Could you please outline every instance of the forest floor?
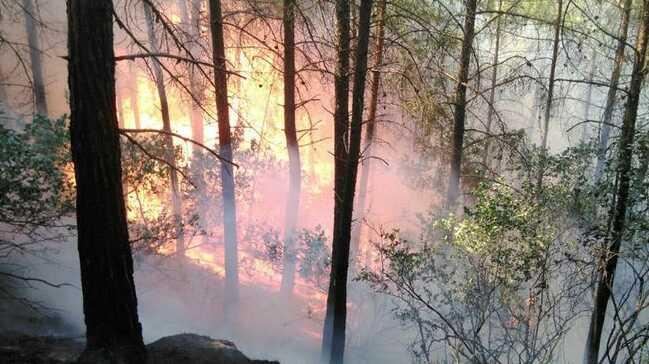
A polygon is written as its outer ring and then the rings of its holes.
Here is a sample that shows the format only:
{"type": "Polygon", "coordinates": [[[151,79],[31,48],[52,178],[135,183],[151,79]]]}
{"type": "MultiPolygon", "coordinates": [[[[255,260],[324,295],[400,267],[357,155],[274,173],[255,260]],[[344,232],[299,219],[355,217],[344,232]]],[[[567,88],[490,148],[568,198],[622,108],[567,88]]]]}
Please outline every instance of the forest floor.
{"type": "MultiPolygon", "coordinates": [[[[209,337],[192,334],[181,334],[163,338],[147,345],[148,363],[153,364],[179,364],[183,363],[192,364],[280,364],[276,361],[254,360],[248,358],[236,348],[234,343],[223,340],[216,340],[209,337]]],[[[84,349],[84,338],[59,338],[52,336],[33,336],[5,333],[0,336],[0,362],[8,364],[73,364],[84,349]]]]}
{"type": "MultiPolygon", "coordinates": [[[[170,257],[135,254],[135,277],[138,294],[138,307],[145,343],[152,343],[162,338],[188,332],[213,338],[225,338],[234,342],[241,351],[250,357],[274,359],[284,364],[303,364],[317,361],[324,313],[324,292],[316,294],[300,286],[293,297],[288,300],[279,293],[279,281],[252,269],[241,269],[240,303],[236,314],[225,319],[223,311],[223,278],[211,267],[194,261],[186,262],[180,269],[177,261],[170,257]]],[[[84,324],[81,292],[80,285],[75,243],[67,243],[53,246],[46,257],[20,261],[36,277],[46,277],[55,283],[66,282],[72,285],[59,288],[38,286],[13,292],[37,307],[16,301],[0,301],[0,363],[68,363],[83,350],[84,324]]],[[[348,354],[354,363],[400,363],[407,355],[400,344],[405,335],[398,324],[390,319],[390,306],[354,281],[350,294],[348,330],[348,354]]]]}

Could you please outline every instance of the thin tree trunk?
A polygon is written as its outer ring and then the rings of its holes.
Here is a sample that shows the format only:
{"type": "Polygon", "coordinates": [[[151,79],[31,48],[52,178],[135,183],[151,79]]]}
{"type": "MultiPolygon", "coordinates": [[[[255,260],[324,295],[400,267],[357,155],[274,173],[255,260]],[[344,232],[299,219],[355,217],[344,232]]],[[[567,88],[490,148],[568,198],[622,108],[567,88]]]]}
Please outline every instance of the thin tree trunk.
{"type": "Polygon", "coordinates": [[[33,4],[33,0],[23,0],[22,3],[25,14],[25,24],[29,50],[32,78],[32,83],[36,115],[37,114],[48,116],[48,110],[42,66],[42,61],[40,43],[36,28],[35,17],[36,16],[33,4]]]}
{"type": "Polygon", "coordinates": [[[334,297],[336,289],[335,285],[336,281],[332,275],[336,268],[340,248],[334,243],[340,232],[340,218],[342,202],[345,168],[347,157],[346,147],[348,138],[349,124],[350,37],[350,5],[349,0],[335,0],[337,51],[336,68],[334,76],[335,107],[334,112],[334,215],[332,245],[331,269],[326,306],[326,312],[323,329],[321,355],[321,364],[327,364],[330,358],[333,329],[334,297]]]}
{"type": "MultiPolygon", "coordinates": [[[[190,90],[192,94],[192,99],[190,115],[190,119],[192,134],[192,139],[200,143],[204,143],[204,124],[202,116],[201,107],[198,103],[203,101],[204,91],[200,84],[199,79],[200,75],[196,71],[196,66],[190,65],[188,68],[190,83],[190,90]]],[[[192,0],[190,4],[191,11],[186,10],[187,1],[183,0],[177,0],[183,17],[183,23],[189,36],[187,43],[187,47],[190,52],[195,51],[195,44],[198,40],[200,36],[201,18],[200,20],[201,0],[192,0]]],[[[192,152],[195,157],[200,157],[202,154],[202,149],[197,146],[192,146],[192,152]]]]}
{"type": "MultiPolygon", "coordinates": [[[[548,92],[543,117],[543,126],[541,158],[536,184],[537,197],[540,196],[545,170],[547,156],[548,152],[547,147],[547,141],[553,98],[555,81],[556,65],[558,57],[562,15],[563,13],[563,0],[558,0],[558,6],[557,15],[554,26],[553,50],[548,85],[548,92]]],[[[527,312],[527,322],[525,326],[525,333],[526,349],[528,357],[533,352],[537,342],[538,332],[538,320],[534,322],[537,305],[542,307],[543,293],[548,287],[547,278],[547,251],[545,251],[546,257],[541,265],[539,274],[536,280],[529,289],[527,312]]]]}
{"type": "Polygon", "coordinates": [[[623,8],[621,9],[622,15],[618,40],[613,67],[610,80],[606,103],[601,122],[600,127],[599,139],[596,165],[594,175],[594,179],[595,183],[599,182],[602,176],[605,167],[606,159],[606,152],[608,145],[610,135],[613,112],[615,107],[617,91],[621,73],[625,59],[625,51],[628,34],[629,23],[631,11],[632,0],[624,0],[623,8]]]}
{"type": "MultiPolygon", "coordinates": [[[[196,69],[197,65],[188,65],[187,70],[189,78],[191,97],[190,110],[189,110],[191,129],[191,135],[193,140],[198,142],[204,145],[204,123],[202,115],[202,103],[204,99],[204,90],[199,80],[200,74],[196,69]]],[[[206,219],[208,206],[206,192],[206,185],[203,173],[204,164],[203,157],[203,150],[199,147],[193,144],[192,149],[191,172],[191,177],[197,189],[197,205],[200,227],[205,230],[209,227],[206,219]]],[[[191,2],[184,0],[178,0],[177,4],[180,9],[181,13],[182,24],[188,36],[186,40],[186,46],[189,52],[193,53],[196,48],[195,44],[199,41],[200,35],[201,19],[200,15],[202,0],[191,0],[191,2]],[[186,9],[189,3],[190,9],[186,9]]],[[[203,238],[207,238],[206,234],[203,238]]]]}
{"type": "Polygon", "coordinates": [[[127,226],[126,213],[121,182],[121,163],[115,95],[115,70],[112,21],[113,9],[111,0],[69,0],[67,13],[68,25],[68,78],[70,94],[71,123],[70,128],[72,157],[74,164],[76,184],[76,204],[78,243],[87,342],[86,349],[79,360],[80,364],[112,361],[137,364],[145,362],[145,350],[137,310],[137,301],[133,276],[133,264],[127,226]]]}
{"type": "MultiPolygon", "coordinates": [[[[486,134],[487,141],[484,149],[482,163],[486,170],[489,171],[491,159],[491,134],[490,136],[495,110],[495,97],[497,86],[497,82],[499,62],[500,50],[502,15],[497,18],[494,48],[494,53],[491,78],[491,88],[489,96],[489,101],[487,117],[486,134]]],[[[502,0],[499,0],[498,5],[498,11],[500,12],[502,8],[502,0]]]]}
{"type": "Polygon", "coordinates": [[[641,91],[645,68],[647,37],[649,30],[649,1],[644,0],[635,47],[633,68],[627,102],[625,110],[618,152],[618,188],[616,194],[615,207],[612,211],[612,229],[608,241],[610,242],[607,250],[601,258],[601,265],[604,269],[599,276],[587,340],[584,362],[588,364],[593,364],[598,362],[600,344],[603,326],[605,321],[608,303],[611,297],[622,240],[624,236],[629,194],[630,182],[632,178],[632,161],[636,122],[641,91]]]}
{"type": "Polygon", "coordinates": [[[451,158],[450,174],[447,197],[447,206],[450,208],[454,207],[460,191],[460,179],[463,151],[463,143],[465,131],[466,113],[466,96],[470,65],[470,59],[474,35],[477,0],[467,0],[466,5],[466,11],[464,27],[464,35],[462,44],[455,96],[453,140],[453,146],[451,158]]]}
{"type": "MultiPolygon", "coordinates": [[[[180,256],[185,255],[182,215],[182,204],[179,187],[173,142],[171,135],[167,134],[165,137],[165,143],[166,161],[169,165],[169,171],[171,192],[172,212],[174,221],[176,238],[176,254],[180,256]]],[[[172,132],[168,101],[167,96],[162,69],[158,59],[154,57],[152,66],[157,90],[159,98],[164,132],[172,132]]],[[[154,27],[154,18],[150,5],[145,3],[144,10],[147,26],[147,30],[151,51],[154,53],[159,53],[157,42],[158,42],[154,27]]]]}
{"type": "Polygon", "coordinates": [[[539,168],[539,172],[536,185],[538,193],[540,193],[542,186],[545,170],[546,161],[548,152],[547,148],[548,140],[549,124],[551,116],[552,106],[554,96],[554,92],[556,72],[556,67],[558,58],[562,17],[563,15],[563,0],[558,0],[557,16],[555,21],[554,28],[553,48],[548,85],[548,91],[546,97],[546,103],[544,111],[542,140],[541,145],[541,164],[539,168]]]}
{"type": "Polygon", "coordinates": [[[12,116],[12,111],[11,111],[8,99],[7,92],[4,82],[5,77],[2,70],[2,66],[0,63],[0,122],[5,128],[14,129],[18,129],[19,125],[18,118],[12,116]]]}
{"type": "Polygon", "coordinates": [[[129,62],[129,91],[130,105],[133,116],[134,127],[137,129],[141,128],[140,114],[139,107],[139,102],[138,98],[139,94],[138,88],[137,72],[135,69],[134,62],[129,62]]]}
{"type": "MultiPolygon", "coordinates": [[[[227,161],[232,161],[233,157],[231,141],[231,135],[229,115],[227,85],[226,64],[221,5],[221,0],[209,0],[210,12],[210,25],[212,36],[212,45],[214,68],[214,77],[219,135],[219,144],[220,156],[227,161]]],[[[232,164],[221,162],[221,176],[223,204],[223,221],[225,244],[225,312],[232,312],[239,300],[238,257],[234,174],[232,164]]]]}
{"type": "Polygon", "coordinates": [[[295,36],[294,31],[295,9],[295,0],[283,0],[284,53],[284,128],[289,159],[289,185],[288,198],[286,207],[284,247],[284,266],[282,278],[281,290],[286,296],[290,295],[293,289],[295,277],[295,231],[298,219],[301,185],[301,163],[296,129],[295,100],[295,36]]]}
{"type": "Polygon", "coordinates": [[[372,0],[362,0],[359,11],[359,23],[356,47],[354,79],[352,97],[352,112],[349,141],[349,150],[344,174],[342,203],[340,211],[339,235],[334,237],[333,246],[338,248],[337,261],[334,265],[330,279],[334,281],[333,326],[331,344],[330,364],[342,364],[344,358],[347,305],[347,284],[351,237],[351,228],[353,216],[354,199],[360,152],[364,103],[364,96],[367,67],[367,56],[369,45],[369,39],[372,5],[372,0]]]}
{"type": "Polygon", "coordinates": [[[384,35],[385,31],[384,27],[386,14],[386,0],[379,0],[377,8],[377,19],[376,42],[374,48],[374,63],[372,68],[371,91],[368,110],[368,116],[366,124],[362,169],[359,184],[356,220],[352,233],[351,248],[351,255],[350,262],[354,268],[355,262],[359,251],[360,239],[363,228],[363,220],[366,214],[366,202],[373,145],[376,126],[376,117],[378,104],[380,83],[381,79],[380,70],[383,60],[384,35]]]}
{"type": "MultiPolygon", "coordinates": [[[[6,111],[4,112],[8,111],[8,98],[6,90],[5,81],[5,75],[2,68],[2,64],[0,62],[0,106],[1,110],[6,111]]],[[[0,45],[0,51],[2,47],[0,45]]]]}
{"type": "Polygon", "coordinates": [[[586,90],[584,105],[584,114],[583,119],[582,134],[581,138],[582,142],[587,142],[590,137],[590,130],[591,130],[589,122],[590,118],[590,113],[592,98],[593,87],[592,83],[594,79],[597,67],[597,53],[596,49],[593,49],[591,59],[591,67],[589,73],[587,77],[588,84],[586,90]]]}
{"type": "MultiPolygon", "coordinates": [[[[0,121],[3,123],[1,124],[7,128],[18,128],[17,118],[11,117],[11,112],[7,92],[5,84],[5,75],[3,72],[1,61],[0,64],[0,121]]],[[[2,46],[0,46],[0,51],[2,50],[2,46]]]]}

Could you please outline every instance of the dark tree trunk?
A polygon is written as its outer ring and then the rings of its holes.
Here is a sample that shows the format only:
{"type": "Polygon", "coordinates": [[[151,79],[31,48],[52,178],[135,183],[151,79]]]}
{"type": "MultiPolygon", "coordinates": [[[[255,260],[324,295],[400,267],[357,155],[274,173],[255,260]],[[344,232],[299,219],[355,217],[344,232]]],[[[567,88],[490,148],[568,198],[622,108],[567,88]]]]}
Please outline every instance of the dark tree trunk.
{"type": "Polygon", "coordinates": [[[110,358],[114,361],[138,364],[145,362],[145,352],[137,310],[137,302],[133,276],[133,264],[129,240],[121,180],[120,152],[115,97],[115,71],[112,23],[113,9],[111,0],[68,0],[68,67],[71,117],[70,134],[76,182],[76,205],[78,240],[87,343],[80,362],[97,362],[99,357],[110,358]]]}
{"type": "Polygon", "coordinates": [[[631,11],[632,0],[625,0],[621,10],[622,15],[617,45],[613,67],[610,80],[606,103],[601,122],[600,127],[599,139],[597,155],[597,160],[594,175],[595,184],[600,181],[605,166],[606,160],[606,152],[608,145],[610,135],[612,118],[616,102],[616,97],[621,73],[625,59],[625,51],[628,34],[629,23],[631,11]]]}
{"type": "Polygon", "coordinates": [[[477,0],[467,0],[466,5],[466,12],[464,26],[464,34],[460,58],[460,66],[458,72],[455,96],[453,143],[451,158],[450,173],[447,197],[447,206],[450,208],[454,207],[460,191],[460,180],[463,151],[463,143],[465,131],[466,113],[466,103],[467,83],[469,78],[470,60],[474,35],[477,0]]]}
{"type": "MultiPolygon", "coordinates": [[[[166,161],[169,165],[169,173],[171,193],[172,210],[175,228],[176,240],[176,254],[180,256],[184,255],[185,251],[183,231],[182,212],[182,203],[180,193],[173,142],[171,135],[167,134],[165,137],[165,143],[166,161]]],[[[163,130],[168,133],[172,132],[168,101],[162,68],[157,58],[153,58],[152,68],[160,103],[161,114],[163,123],[163,130]]],[[[159,53],[158,46],[158,42],[154,26],[154,18],[152,10],[149,4],[144,3],[144,12],[147,25],[147,30],[151,51],[154,53],[159,53]]]]}
{"type": "Polygon", "coordinates": [[[546,99],[543,120],[543,130],[541,146],[541,164],[539,168],[539,172],[536,185],[538,193],[540,193],[542,187],[548,150],[547,150],[549,126],[554,96],[554,92],[556,73],[556,67],[558,59],[561,27],[563,12],[563,0],[558,0],[558,4],[557,15],[554,26],[553,50],[552,54],[546,99]]]}
{"type": "Polygon", "coordinates": [[[340,213],[336,218],[340,218],[339,227],[339,235],[334,237],[333,243],[334,249],[338,249],[332,268],[330,279],[334,281],[334,290],[327,293],[334,296],[333,303],[333,321],[329,364],[342,364],[344,359],[346,321],[347,285],[354,200],[361,142],[365,84],[367,69],[367,56],[369,45],[369,39],[372,5],[372,0],[362,0],[359,11],[359,23],[355,57],[355,67],[352,97],[352,112],[349,141],[349,150],[344,172],[340,213]]]}
{"type": "MultiPolygon", "coordinates": [[[[214,78],[218,123],[220,156],[227,161],[232,161],[233,155],[232,151],[228,101],[226,65],[221,5],[220,0],[209,0],[210,12],[210,25],[212,36],[212,47],[214,67],[214,78]]],[[[234,309],[239,299],[238,257],[234,175],[232,165],[226,162],[221,162],[221,175],[223,206],[223,220],[225,244],[225,308],[227,313],[234,309]]]]}
{"type": "Polygon", "coordinates": [[[377,8],[377,16],[376,42],[374,48],[374,57],[372,69],[371,90],[366,125],[362,167],[359,184],[357,210],[355,219],[357,223],[354,227],[352,232],[351,253],[350,263],[354,266],[359,251],[360,239],[363,227],[363,221],[366,214],[366,203],[369,178],[374,137],[376,126],[376,118],[379,95],[379,89],[381,77],[380,72],[383,58],[384,36],[384,29],[386,9],[386,0],[379,0],[377,8]]]}
{"type": "Polygon", "coordinates": [[[608,240],[608,248],[601,258],[599,266],[605,268],[599,274],[594,303],[587,340],[584,362],[588,364],[593,364],[598,362],[599,353],[602,331],[605,320],[608,303],[611,298],[621,244],[624,236],[630,183],[632,179],[632,162],[635,131],[639,103],[645,68],[647,37],[649,30],[649,1],[644,0],[635,47],[633,68],[627,102],[625,109],[618,153],[618,167],[617,171],[618,185],[615,202],[615,206],[612,212],[612,228],[608,240]]]}
{"type": "MultiPolygon", "coordinates": [[[[483,154],[483,158],[482,163],[486,171],[489,172],[491,165],[491,130],[496,109],[495,108],[495,98],[497,86],[498,70],[499,66],[500,46],[501,37],[502,17],[504,15],[499,15],[496,25],[496,32],[494,38],[494,52],[491,77],[491,88],[489,92],[489,102],[487,114],[486,136],[487,140],[483,154]]],[[[502,8],[502,0],[499,0],[498,5],[498,11],[500,12],[502,8]]]]}
{"type": "Polygon", "coordinates": [[[295,231],[298,217],[301,187],[301,166],[299,148],[296,129],[295,90],[295,39],[294,28],[296,0],[283,0],[284,53],[284,128],[289,159],[289,187],[285,221],[284,254],[284,266],[282,278],[281,290],[284,295],[288,296],[292,293],[295,277],[295,231]]]}
{"type": "Polygon", "coordinates": [[[36,15],[33,4],[33,0],[23,0],[22,3],[25,14],[25,24],[29,50],[32,78],[32,84],[36,114],[47,116],[48,110],[45,86],[42,68],[42,61],[40,43],[36,28],[36,24],[35,19],[36,15]]]}
{"type": "MultiPolygon", "coordinates": [[[[337,55],[334,79],[335,106],[334,113],[334,221],[332,242],[335,241],[340,232],[340,214],[342,203],[344,177],[347,154],[346,148],[347,144],[349,127],[349,102],[350,38],[350,7],[349,0],[335,0],[337,55]]],[[[332,256],[331,260],[332,264],[326,306],[326,313],[323,330],[321,356],[321,364],[329,363],[333,329],[334,296],[336,280],[332,278],[338,259],[339,247],[332,243],[332,256]]]]}

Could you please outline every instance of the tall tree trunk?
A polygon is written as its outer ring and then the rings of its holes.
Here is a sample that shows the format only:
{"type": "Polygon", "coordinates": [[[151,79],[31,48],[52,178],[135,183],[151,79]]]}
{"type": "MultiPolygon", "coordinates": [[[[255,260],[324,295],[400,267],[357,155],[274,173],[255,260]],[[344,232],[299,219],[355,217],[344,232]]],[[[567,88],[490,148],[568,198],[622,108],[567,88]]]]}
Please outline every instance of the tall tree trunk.
{"type": "MultiPolygon", "coordinates": [[[[482,163],[486,171],[489,171],[490,167],[491,149],[491,134],[490,136],[495,110],[495,98],[497,86],[498,69],[499,65],[500,47],[501,36],[502,18],[503,15],[499,15],[496,25],[496,30],[494,42],[494,52],[491,79],[491,87],[489,95],[489,102],[487,115],[486,136],[487,140],[483,154],[483,158],[482,163]]],[[[498,12],[501,12],[502,6],[502,0],[499,0],[498,5],[498,12]]]]}
{"type": "MultiPolygon", "coordinates": [[[[5,120],[10,112],[7,92],[5,84],[5,75],[2,68],[2,64],[0,62],[0,120],[5,120]]],[[[0,51],[2,50],[2,46],[0,44],[0,51]]],[[[15,121],[13,122],[14,126],[15,126],[15,121]]]]}
{"type": "Polygon", "coordinates": [[[451,158],[450,173],[447,197],[447,205],[450,209],[455,205],[460,189],[460,179],[463,151],[463,143],[465,131],[466,107],[466,98],[467,84],[469,76],[470,60],[475,29],[475,21],[477,4],[477,0],[467,0],[466,5],[466,12],[464,26],[464,35],[462,44],[455,96],[453,140],[453,146],[451,158]]]}
{"type": "MultiPolygon", "coordinates": [[[[214,67],[214,77],[218,123],[220,156],[227,161],[233,161],[229,116],[226,65],[221,5],[220,0],[209,0],[210,12],[210,25],[212,36],[212,47],[214,67]]],[[[221,162],[221,176],[223,204],[223,219],[225,246],[225,311],[229,312],[234,309],[239,299],[238,258],[234,175],[232,165],[226,162],[221,162]]]]}
{"type": "Polygon", "coordinates": [[[536,185],[538,193],[540,193],[542,186],[545,170],[546,161],[548,152],[548,140],[549,124],[551,116],[552,107],[554,96],[554,92],[556,73],[556,67],[558,59],[559,48],[561,27],[563,12],[563,0],[558,0],[557,16],[555,21],[554,28],[553,48],[550,69],[544,114],[543,123],[543,130],[541,146],[541,160],[536,185]]]}
{"type": "Polygon", "coordinates": [[[588,332],[584,362],[588,364],[598,363],[599,350],[603,326],[605,321],[608,303],[611,297],[622,240],[624,235],[629,196],[629,188],[632,177],[632,161],[636,122],[641,91],[645,69],[647,38],[649,30],[649,0],[644,0],[635,46],[633,70],[631,76],[627,103],[625,109],[618,153],[618,188],[616,194],[615,205],[612,211],[612,228],[608,240],[607,250],[603,255],[599,266],[605,268],[600,273],[594,300],[594,306],[588,332]]]}
{"type": "MultiPolygon", "coordinates": [[[[202,115],[202,106],[201,104],[204,100],[204,89],[201,84],[200,79],[200,71],[196,70],[197,65],[187,64],[187,71],[189,78],[189,88],[191,95],[190,109],[189,111],[192,140],[204,144],[204,123],[202,115]]],[[[187,50],[193,54],[197,47],[195,46],[199,41],[200,36],[201,18],[200,14],[202,2],[201,0],[178,0],[177,3],[181,13],[181,20],[183,28],[187,35],[185,42],[187,50]],[[190,9],[186,8],[189,4],[190,9]]],[[[191,173],[191,177],[197,189],[197,208],[199,219],[199,224],[202,229],[207,229],[208,225],[206,218],[208,206],[206,192],[206,185],[203,173],[204,163],[203,156],[203,150],[196,145],[192,145],[191,173]]],[[[206,239],[207,235],[202,238],[206,239]]]]}
{"type": "Polygon", "coordinates": [[[134,127],[137,129],[141,128],[140,114],[139,107],[139,102],[138,98],[139,94],[138,87],[137,73],[134,62],[130,62],[128,68],[129,66],[129,73],[128,77],[129,81],[129,100],[131,111],[133,115],[133,119],[134,127]]]}
{"type": "MultiPolygon", "coordinates": [[[[201,77],[197,74],[195,66],[190,68],[190,81],[191,91],[195,99],[193,99],[191,117],[192,138],[200,143],[204,143],[204,123],[200,106],[198,102],[203,101],[204,91],[198,78],[201,77]]],[[[194,42],[198,43],[200,38],[201,18],[201,0],[192,0],[191,5],[191,19],[190,34],[192,37],[192,45],[194,42]]],[[[194,154],[202,154],[202,148],[196,147],[192,150],[194,154]]],[[[193,50],[197,47],[191,45],[189,50],[193,50]]]]}
{"type": "Polygon", "coordinates": [[[42,61],[40,43],[37,32],[35,19],[36,15],[34,9],[33,0],[23,0],[22,3],[25,14],[25,24],[29,50],[32,78],[32,83],[36,115],[37,114],[48,116],[48,110],[44,80],[42,68],[42,61]]]}
{"type": "MultiPolygon", "coordinates": [[[[171,135],[167,134],[165,137],[165,143],[166,161],[169,165],[169,173],[171,192],[172,212],[174,221],[176,238],[176,254],[180,256],[184,255],[185,251],[182,221],[182,203],[181,199],[177,173],[173,141],[171,135]]],[[[157,58],[153,58],[153,62],[152,67],[160,103],[161,113],[163,124],[163,130],[168,133],[172,132],[167,94],[164,82],[164,77],[161,66],[157,58]]],[[[150,46],[152,53],[159,53],[158,46],[158,42],[154,26],[154,18],[152,10],[149,4],[144,3],[144,12],[147,26],[147,30],[150,46]]]]}
{"type": "Polygon", "coordinates": [[[326,312],[323,329],[321,355],[321,364],[329,363],[332,341],[335,286],[336,280],[332,278],[338,258],[340,248],[334,243],[340,232],[341,213],[345,167],[347,159],[346,149],[348,137],[349,123],[350,36],[350,5],[349,0],[335,0],[336,22],[336,40],[337,44],[336,67],[334,77],[335,106],[334,113],[334,215],[332,245],[331,269],[326,306],[326,312]]]}
{"type": "Polygon", "coordinates": [[[605,108],[603,114],[600,129],[596,165],[594,175],[594,179],[595,183],[599,182],[602,176],[606,160],[606,152],[609,140],[613,113],[615,107],[617,91],[621,73],[625,59],[625,51],[631,11],[632,0],[624,0],[623,6],[621,10],[622,14],[620,28],[613,67],[609,84],[605,108]]]}
{"type": "Polygon", "coordinates": [[[120,150],[116,112],[114,75],[115,70],[112,21],[113,9],[111,0],[69,0],[67,13],[68,25],[68,82],[70,93],[71,122],[70,127],[72,156],[74,164],[76,184],[76,205],[78,240],[83,300],[86,328],[86,350],[78,362],[85,363],[99,362],[100,356],[105,360],[137,364],[145,362],[145,351],[137,310],[137,301],[133,276],[133,264],[129,240],[121,180],[120,150]]]}
{"type": "MultiPolygon", "coordinates": [[[[203,89],[200,84],[199,80],[200,74],[196,72],[196,65],[188,65],[187,69],[189,76],[191,99],[190,121],[192,134],[192,139],[202,144],[204,143],[204,128],[200,102],[203,102],[203,89]]],[[[191,3],[184,0],[178,0],[178,6],[181,12],[181,20],[183,27],[187,34],[186,45],[187,49],[192,52],[196,49],[195,44],[199,41],[201,22],[200,13],[202,0],[191,0],[191,3]],[[188,2],[190,6],[189,11],[187,8],[188,2]]],[[[202,155],[202,149],[195,145],[192,148],[192,155],[197,158],[202,155]]]]}
{"type": "Polygon", "coordinates": [[[386,0],[379,0],[377,8],[377,16],[376,42],[374,48],[374,57],[372,69],[371,88],[370,98],[368,108],[368,116],[366,124],[364,148],[362,154],[364,155],[359,185],[356,218],[357,223],[354,227],[352,232],[351,251],[350,263],[354,266],[358,254],[363,225],[363,220],[366,214],[366,201],[374,137],[376,126],[376,117],[378,104],[380,80],[381,80],[380,70],[383,60],[383,55],[386,9],[386,0]]]}
{"type": "Polygon", "coordinates": [[[594,79],[597,67],[597,53],[596,49],[593,49],[591,59],[590,58],[591,65],[589,73],[587,77],[588,84],[585,91],[584,110],[582,133],[581,138],[582,142],[587,142],[590,137],[591,130],[590,123],[590,113],[592,98],[593,87],[592,83],[594,79]]]}
{"type": "Polygon", "coordinates": [[[296,5],[295,0],[283,0],[284,54],[284,129],[289,159],[289,188],[286,208],[284,246],[284,266],[282,278],[281,290],[286,296],[290,295],[293,289],[295,277],[295,233],[298,217],[301,187],[301,163],[296,128],[295,91],[295,36],[294,31],[295,9],[296,5]]]}
{"type": "Polygon", "coordinates": [[[332,269],[330,279],[334,281],[334,291],[327,294],[334,294],[333,307],[333,321],[329,364],[342,364],[344,356],[347,302],[347,285],[354,200],[355,191],[361,143],[365,85],[367,69],[367,56],[369,45],[369,39],[372,5],[372,0],[362,0],[359,11],[359,23],[355,57],[355,67],[352,97],[352,111],[349,141],[349,150],[346,163],[342,189],[343,193],[341,203],[340,214],[333,218],[339,218],[339,236],[334,236],[333,247],[338,250],[332,269]]]}
{"type": "MultiPolygon", "coordinates": [[[[547,147],[547,140],[552,107],[555,82],[556,67],[558,56],[562,16],[563,12],[563,0],[558,0],[558,5],[557,16],[554,25],[553,52],[552,55],[546,100],[543,117],[543,126],[541,158],[536,184],[536,192],[538,197],[541,197],[542,186],[548,152],[547,147]]],[[[547,280],[547,250],[545,254],[546,259],[541,264],[540,271],[529,289],[526,324],[525,327],[525,338],[527,351],[533,353],[536,347],[539,330],[538,329],[538,322],[535,322],[535,315],[538,313],[537,306],[543,307],[543,293],[549,286],[547,280]]]]}

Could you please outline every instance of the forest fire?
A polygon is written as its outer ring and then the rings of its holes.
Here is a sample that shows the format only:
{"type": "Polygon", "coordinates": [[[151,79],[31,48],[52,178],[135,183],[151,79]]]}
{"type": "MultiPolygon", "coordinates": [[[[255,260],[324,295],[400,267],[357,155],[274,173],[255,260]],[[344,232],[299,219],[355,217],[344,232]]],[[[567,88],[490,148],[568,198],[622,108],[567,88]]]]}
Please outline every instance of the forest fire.
{"type": "MultiPolygon", "coordinates": [[[[238,152],[245,154],[255,148],[269,151],[269,160],[284,164],[288,160],[283,129],[283,83],[280,74],[267,63],[268,55],[256,50],[248,51],[246,46],[242,45],[243,50],[238,50],[236,72],[240,76],[232,76],[231,83],[237,83],[231,96],[230,116],[233,121],[233,128],[241,130],[238,152]]],[[[279,294],[282,275],[275,262],[259,253],[260,244],[258,236],[252,236],[253,241],[245,238],[246,227],[252,224],[276,226],[274,231],[280,236],[284,235],[283,226],[275,224],[285,216],[282,203],[287,193],[278,181],[268,182],[273,176],[282,178],[281,171],[265,170],[261,167],[252,178],[258,193],[252,192],[238,217],[239,245],[239,263],[242,267],[240,277],[241,284],[262,287],[279,294]],[[271,199],[256,197],[261,196],[275,196],[271,199]]],[[[326,147],[322,145],[330,137],[326,130],[311,127],[313,120],[320,121],[328,115],[315,115],[304,108],[304,112],[298,112],[298,129],[303,130],[300,140],[304,144],[301,151],[306,168],[301,171],[304,182],[300,198],[303,211],[325,211],[331,208],[333,185],[333,164],[326,147]]],[[[125,86],[117,90],[119,113],[122,117],[121,125],[127,129],[163,129],[155,81],[150,78],[146,68],[125,68],[120,74],[125,78],[130,77],[135,79],[136,93],[125,86]],[[137,97],[138,115],[134,114],[132,97],[137,97]]],[[[219,221],[213,221],[203,228],[204,237],[194,236],[183,254],[192,262],[208,268],[223,279],[225,275],[225,254],[222,242],[223,228],[219,221]]],[[[129,220],[137,221],[159,219],[170,207],[171,200],[168,189],[162,189],[157,192],[149,191],[134,191],[128,194],[127,207],[129,220]]],[[[192,128],[188,110],[188,100],[182,98],[181,91],[174,87],[166,87],[172,131],[187,138],[192,138],[192,128]]],[[[326,287],[319,287],[301,277],[296,278],[294,294],[313,315],[324,318],[326,287]]],[[[217,144],[218,127],[209,117],[216,114],[213,106],[201,115],[205,119],[203,144],[214,149],[217,144]]],[[[181,150],[181,159],[177,162],[179,166],[192,167],[192,150],[200,147],[176,138],[173,144],[181,150]]],[[[301,214],[301,226],[328,226],[330,222],[320,214],[301,214]]],[[[158,253],[165,255],[177,254],[173,242],[157,247],[158,253]]],[[[158,177],[153,183],[162,187],[168,183],[164,177],[158,177]]],[[[172,13],[171,20],[176,24],[180,23],[180,18],[172,13]]],[[[127,81],[120,82],[118,75],[118,84],[126,85],[127,81]]],[[[208,186],[209,191],[215,186],[208,186]]]]}
{"type": "Polygon", "coordinates": [[[140,364],[209,362],[307,364],[480,363],[561,363],[646,362],[649,358],[649,245],[645,244],[649,222],[649,125],[643,120],[649,109],[646,94],[649,0],[594,1],[304,0],[260,1],[238,0],[0,0],[0,362],[78,364],[111,363],[140,364]]]}

